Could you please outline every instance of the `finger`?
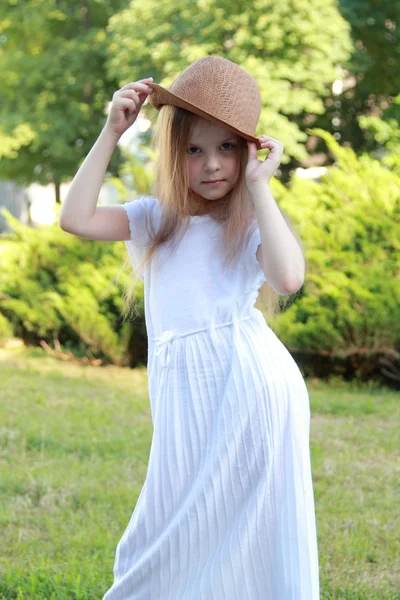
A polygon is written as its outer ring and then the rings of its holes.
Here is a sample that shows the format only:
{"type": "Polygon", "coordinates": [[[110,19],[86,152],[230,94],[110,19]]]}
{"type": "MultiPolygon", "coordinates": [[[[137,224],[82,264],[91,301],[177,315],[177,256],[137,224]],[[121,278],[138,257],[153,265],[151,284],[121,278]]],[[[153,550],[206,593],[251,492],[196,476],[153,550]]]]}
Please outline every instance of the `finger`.
{"type": "Polygon", "coordinates": [[[269,149],[270,153],[279,154],[279,153],[283,153],[283,145],[280,143],[276,143],[278,142],[268,140],[268,141],[261,142],[261,149],[269,149]]]}
{"type": "Polygon", "coordinates": [[[131,86],[132,88],[138,91],[140,90],[147,91],[152,90],[151,86],[150,88],[151,83],[148,84],[136,82],[135,84],[131,86]]]}
{"type": "Polygon", "coordinates": [[[120,93],[120,97],[124,97],[131,98],[137,103],[139,103],[141,100],[139,96],[139,93],[132,89],[128,89],[120,93]]]}
{"type": "Polygon", "coordinates": [[[120,98],[118,101],[118,106],[123,108],[124,110],[128,110],[133,113],[134,112],[135,112],[137,107],[136,106],[135,101],[129,98],[120,98]]]}
{"type": "Polygon", "coordinates": [[[277,155],[281,155],[283,152],[283,145],[281,144],[272,144],[269,146],[268,147],[271,153],[273,153],[277,155]]]}
{"type": "Polygon", "coordinates": [[[147,89],[150,84],[151,86],[152,80],[152,78],[148,78],[147,80],[143,80],[136,82],[130,82],[121,88],[120,91],[127,89],[147,89]]]}
{"type": "Polygon", "coordinates": [[[123,90],[119,90],[118,95],[125,97],[127,96],[136,97],[136,94],[139,98],[139,94],[146,94],[150,93],[150,88],[144,87],[146,88],[138,88],[130,87],[132,88],[127,88],[123,90]]]}
{"type": "Polygon", "coordinates": [[[142,89],[136,88],[136,90],[135,90],[141,99],[143,96],[143,101],[146,99],[149,94],[153,93],[154,90],[150,87],[148,86],[146,86],[142,89]]]}
{"type": "Polygon", "coordinates": [[[277,146],[274,142],[268,141],[265,141],[261,142],[261,148],[268,148],[272,149],[273,148],[277,148],[277,146]]]}
{"type": "Polygon", "coordinates": [[[141,101],[137,102],[133,100],[130,98],[120,98],[117,104],[117,107],[125,112],[127,111],[129,115],[138,114],[142,106],[144,101],[141,101]]]}
{"type": "Polygon", "coordinates": [[[123,96],[119,96],[117,100],[117,105],[121,106],[125,109],[129,110],[131,113],[138,112],[141,108],[147,98],[147,94],[144,94],[139,97],[136,93],[132,92],[132,90],[127,90],[123,96]],[[134,93],[135,97],[132,97],[134,93]]]}
{"type": "Polygon", "coordinates": [[[248,147],[248,158],[251,160],[257,158],[257,151],[256,144],[248,141],[247,143],[248,147]]]}
{"type": "Polygon", "coordinates": [[[279,141],[274,138],[269,137],[265,135],[265,138],[261,137],[259,138],[261,146],[263,147],[274,148],[279,148],[283,149],[284,145],[279,141]]]}

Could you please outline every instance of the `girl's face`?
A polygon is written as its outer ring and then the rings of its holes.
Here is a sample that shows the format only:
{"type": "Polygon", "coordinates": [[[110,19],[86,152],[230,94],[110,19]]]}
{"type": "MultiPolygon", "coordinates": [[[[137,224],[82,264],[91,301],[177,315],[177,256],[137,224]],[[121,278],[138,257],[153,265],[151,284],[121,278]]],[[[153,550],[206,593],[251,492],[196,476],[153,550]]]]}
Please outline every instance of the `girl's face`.
{"type": "Polygon", "coordinates": [[[240,171],[240,159],[239,136],[219,125],[198,117],[191,131],[186,151],[189,181],[189,186],[192,191],[208,201],[219,200],[229,193],[237,183],[240,171]],[[219,181],[215,184],[208,183],[212,181],[219,181]]]}

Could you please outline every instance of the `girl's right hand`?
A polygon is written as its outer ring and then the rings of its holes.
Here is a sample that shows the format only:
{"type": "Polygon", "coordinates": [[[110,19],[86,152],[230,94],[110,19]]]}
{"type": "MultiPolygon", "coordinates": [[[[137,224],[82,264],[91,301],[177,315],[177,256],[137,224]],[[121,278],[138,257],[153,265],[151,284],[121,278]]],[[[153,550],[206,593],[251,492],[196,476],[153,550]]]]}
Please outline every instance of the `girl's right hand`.
{"type": "Polygon", "coordinates": [[[114,136],[120,136],[134,123],[139,113],[142,106],[149,94],[154,91],[149,86],[154,78],[150,77],[136,82],[129,83],[114,93],[107,120],[105,127],[111,131],[114,136]]]}

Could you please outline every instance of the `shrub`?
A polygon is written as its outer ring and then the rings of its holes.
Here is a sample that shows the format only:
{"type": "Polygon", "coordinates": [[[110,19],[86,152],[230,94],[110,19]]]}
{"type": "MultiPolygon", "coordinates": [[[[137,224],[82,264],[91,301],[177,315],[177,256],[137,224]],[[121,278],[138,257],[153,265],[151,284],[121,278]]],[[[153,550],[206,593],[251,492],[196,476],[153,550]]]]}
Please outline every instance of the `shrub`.
{"type": "Polygon", "coordinates": [[[331,371],[336,361],[338,372],[350,374],[360,368],[360,377],[368,377],[374,372],[380,372],[394,380],[400,381],[400,254],[400,177],[367,155],[357,158],[352,149],[340,147],[331,135],[321,130],[311,130],[324,139],[337,161],[318,181],[294,177],[290,189],[279,187],[277,196],[282,207],[294,221],[306,248],[307,272],[301,295],[278,319],[275,330],[292,352],[297,353],[308,374],[318,371],[317,361],[331,371]],[[381,368],[384,361],[392,364],[392,374],[381,368]]]}
{"type": "MultiPolygon", "coordinates": [[[[62,231],[58,225],[35,228],[24,226],[4,210],[13,232],[1,235],[0,268],[0,283],[2,324],[5,319],[10,322],[16,335],[24,340],[26,344],[38,345],[42,340],[51,345],[55,341],[78,356],[87,355],[120,365],[139,364],[146,361],[146,334],[143,315],[143,303],[140,307],[137,322],[122,322],[121,313],[123,307],[122,290],[126,284],[127,272],[122,273],[117,283],[113,280],[121,269],[125,251],[123,243],[98,242],[79,238],[62,231]],[[142,340],[140,355],[132,347],[131,338],[142,340]]],[[[143,298],[143,289],[138,291],[139,298],[143,298]]]]}

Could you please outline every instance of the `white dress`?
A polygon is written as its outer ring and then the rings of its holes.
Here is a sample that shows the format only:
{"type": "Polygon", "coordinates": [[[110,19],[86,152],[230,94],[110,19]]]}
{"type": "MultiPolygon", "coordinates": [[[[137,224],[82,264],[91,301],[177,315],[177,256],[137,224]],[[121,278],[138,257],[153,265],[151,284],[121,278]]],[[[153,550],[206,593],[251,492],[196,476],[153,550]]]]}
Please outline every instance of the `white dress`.
{"type": "MultiPolygon", "coordinates": [[[[307,388],[297,364],[254,305],[265,277],[256,256],[261,234],[255,222],[249,230],[249,240],[239,258],[224,270],[221,246],[223,227],[207,215],[190,217],[190,225],[177,249],[171,254],[168,241],[158,249],[150,264],[139,275],[144,282],[145,314],[148,338],[148,383],[153,425],[153,435],[146,478],[129,523],[117,547],[114,570],[114,583],[102,600],[319,600],[319,573],[316,526],[309,446],[310,409],[307,388]]],[[[129,217],[132,241],[125,242],[135,269],[148,241],[145,218],[150,211],[159,219],[160,207],[157,199],[148,196],[122,205],[129,217]]]]}

